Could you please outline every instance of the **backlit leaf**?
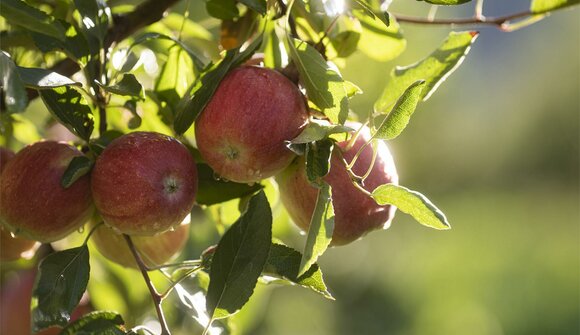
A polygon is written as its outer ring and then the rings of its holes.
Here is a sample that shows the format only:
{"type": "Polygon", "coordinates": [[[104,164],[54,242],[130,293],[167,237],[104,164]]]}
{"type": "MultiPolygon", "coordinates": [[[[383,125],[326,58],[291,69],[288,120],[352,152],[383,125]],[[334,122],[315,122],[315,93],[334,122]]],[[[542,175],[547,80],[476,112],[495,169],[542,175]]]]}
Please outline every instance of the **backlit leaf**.
{"type": "Polygon", "coordinates": [[[51,113],[55,118],[58,121],[79,137],[88,142],[94,127],[94,121],[92,117],[92,112],[83,96],[76,90],[68,86],[64,86],[51,89],[39,91],[40,96],[51,113]]]}
{"type": "Polygon", "coordinates": [[[538,14],[543,13],[554,10],[564,8],[569,6],[578,5],[580,2],[580,0],[532,0],[530,10],[534,13],[538,14]]]}
{"type": "Polygon", "coordinates": [[[57,87],[72,85],[73,86],[82,86],[82,84],[74,81],[69,78],[52,71],[46,69],[38,68],[33,68],[17,67],[18,74],[21,79],[27,87],[38,89],[52,88],[57,87]]]}
{"type": "Polygon", "coordinates": [[[420,95],[425,85],[425,80],[419,80],[409,86],[398,100],[392,110],[379,127],[374,135],[374,137],[379,139],[388,140],[395,138],[402,132],[409,122],[411,115],[413,114],[420,99],[420,95]]]}
{"type": "Polygon", "coordinates": [[[327,139],[323,139],[316,142],[308,143],[306,151],[306,174],[309,182],[318,185],[321,183],[321,179],[329,173],[330,169],[330,160],[334,144],[333,140],[327,139]]]}
{"type": "Polygon", "coordinates": [[[84,156],[77,156],[72,159],[64,173],[61,182],[61,186],[65,188],[69,187],[77,180],[81,177],[87,174],[92,169],[93,163],[88,157],[84,156]]]}
{"type": "Polygon", "coordinates": [[[2,0],[0,3],[0,15],[6,19],[9,23],[20,26],[30,31],[53,37],[64,42],[65,31],[61,24],[57,21],[53,17],[38,9],[29,5],[25,2],[20,0],[2,0]]]}
{"type": "Polygon", "coordinates": [[[23,83],[17,71],[17,67],[11,58],[4,52],[0,50],[0,74],[1,84],[4,94],[4,101],[8,112],[15,113],[24,111],[28,104],[28,96],[23,83]]]}
{"type": "Polygon", "coordinates": [[[127,334],[122,328],[125,323],[121,315],[115,312],[107,311],[95,311],[84,315],[80,318],[71,323],[62,330],[59,335],[75,335],[79,334],[88,335],[123,335],[127,334]]]}

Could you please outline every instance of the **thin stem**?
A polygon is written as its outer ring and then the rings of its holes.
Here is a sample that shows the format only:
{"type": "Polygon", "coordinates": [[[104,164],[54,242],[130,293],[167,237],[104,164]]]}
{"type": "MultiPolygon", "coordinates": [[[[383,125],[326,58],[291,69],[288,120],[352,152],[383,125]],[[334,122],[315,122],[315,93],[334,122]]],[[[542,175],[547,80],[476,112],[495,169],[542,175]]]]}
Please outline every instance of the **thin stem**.
{"type": "Polygon", "coordinates": [[[392,13],[398,22],[403,22],[407,23],[431,25],[487,25],[496,26],[501,29],[508,22],[516,19],[520,19],[536,15],[529,10],[525,11],[498,17],[488,17],[480,16],[482,17],[464,18],[438,19],[430,20],[427,18],[407,16],[400,14],[392,13]]]}
{"type": "Polygon", "coordinates": [[[484,0],[476,0],[474,14],[474,18],[480,20],[485,19],[484,15],[483,14],[483,6],[484,0]]]}
{"type": "Polygon", "coordinates": [[[149,271],[158,270],[171,267],[180,268],[191,267],[195,267],[201,264],[201,260],[188,260],[186,261],[181,262],[177,263],[174,263],[164,264],[152,267],[147,267],[148,272],[149,271]]]}
{"type": "Polygon", "coordinates": [[[192,274],[203,268],[202,266],[198,266],[189,270],[181,277],[172,283],[167,289],[164,293],[160,294],[160,299],[163,300],[168,296],[175,287],[192,274]]]}
{"type": "MultiPolygon", "coordinates": [[[[353,185],[360,191],[364,194],[370,197],[372,197],[371,193],[369,192],[361,186],[362,181],[361,177],[357,176],[351,169],[347,168],[346,169],[346,171],[350,178],[353,185]]],[[[342,154],[341,150],[336,146],[333,148],[335,148],[334,152],[337,153],[340,159],[345,166],[346,167],[347,163],[342,154]]]]}
{"type": "Polygon", "coordinates": [[[377,158],[378,152],[376,146],[376,142],[373,142],[373,143],[371,146],[373,150],[373,156],[370,164],[367,170],[367,171],[362,177],[363,183],[370,174],[371,173],[377,158]]]}
{"type": "Polygon", "coordinates": [[[370,142],[365,142],[359,149],[355,155],[352,160],[347,166],[348,169],[352,169],[352,168],[361,154],[362,154],[362,152],[370,142]]]}
{"type": "Polygon", "coordinates": [[[314,47],[318,50],[318,48],[322,45],[324,40],[328,35],[332,29],[333,29],[337,22],[340,16],[341,15],[337,15],[332,21],[326,29],[321,37],[314,47]]]}
{"type": "Polygon", "coordinates": [[[435,5],[432,5],[429,10],[427,17],[427,20],[431,21],[435,20],[435,17],[438,10],[439,6],[435,5]]]}
{"type": "Polygon", "coordinates": [[[138,252],[133,243],[130,236],[123,234],[128,246],[132,253],[140,270],[148,288],[154,304],[157,313],[161,328],[161,335],[171,335],[162,309],[161,303],[162,301],[161,296],[156,290],[147,272],[147,268],[138,252]]]}
{"type": "Polygon", "coordinates": [[[92,227],[84,241],[83,245],[86,245],[88,242],[91,236],[96,230],[98,228],[105,223],[103,222],[105,221],[101,221],[92,227]]]}
{"type": "Polygon", "coordinates": [[[363,128],[369,123],[368,119],[366,122],[359,127],[359,129],[357,129],[355,133],[349,141],[347,145],[344,150],[347,151],[351,149],[354,145],[363,128]]]}

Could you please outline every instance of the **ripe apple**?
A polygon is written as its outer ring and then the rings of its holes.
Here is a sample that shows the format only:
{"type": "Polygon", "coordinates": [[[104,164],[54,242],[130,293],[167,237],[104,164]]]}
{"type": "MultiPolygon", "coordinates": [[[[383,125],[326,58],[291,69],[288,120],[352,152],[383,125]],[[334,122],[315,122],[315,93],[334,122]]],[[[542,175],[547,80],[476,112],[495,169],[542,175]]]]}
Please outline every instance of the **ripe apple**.
{"type": "Polygon", "coordinates": [[[0,147],[0,174],[4,169],[5,167],[7,162],[12,158],[15,156],[14,152],[6,148],[2,147],[0,147]]]}
{"type": "MultiPolygon", "coordinates": [[[[136,248],[144,262],[148,267],[152,267],[167,263],[179,254],[187,242],[189,235],[190,222],[184,222],[174,229],[151,236],[131,236],[132,240],[136,248]]],[[[138,268],[136,261],[122,234],[117,233],[111,228],[105,225],[98,226],[91,237],[93,244],[99,252],[108,259],[116,263],[126,267],[138,268]]]]}
{"type": "MultiPolygon", "coordinates": [[[[331,245],[344,245],[356,240],[373,230],[384,228],[388,228],[397,208],[393,206],[380,206],[372,199],[354,186],[343,162],[337,154],[333,153],[331,159],[331,168],[329,173],[324,179],[332,188],[332,198],[335,214],[334,230],[331,245]]],[[[297,226],[306,231],[309,227],[317,196],[317,189],[309,184],[306,176],[304,158],[300,157],[293,162],[289,167],[276,178],[279,185],[281,199],[290,216],[297,226]]],[[[364,189],[371,192],[380,185],[388,183],[398,183],[398,176],[392,156],[387,146],[383,141],[379,141],[377,157],[370,174],[364,181],[364,189]]],[[[341,142],[337,144],[342,151],[343,157],[349,163],[361,147],[371,139],[370,129],[365,126],[362,130],[351,148],[347,148],[347,142],[341,142]]],[[[372,162],[373,154],[372,148],[369,144],[361,153],[353,168],[354,173],[359,176],[364,175],[372,162]]],[[[348,126],[354,129],[359,129],[363,125],[349,122],[348,126]]]]}
{"type": "Polygon", "coordinates": [[[190,212],[194,203],[197,189],[197,170],[194,160],[186,147],[174,138],[154,132],[133,132],[117,138],[111,142],[97,159],[92,174],[92,190],[95,206],[106,223],[119,232],[131,235],[151,235],[165,231],[181,223],[190,212]]]}
{"type": "Polygon", "coordinates": [[[251,66],[242,66],[230,72],[221,82],[210,101],[195,122],[195,133],[197,144],[202,156],[218,175],[225,179],[237,182],[252,183],[279,173],[296,157],[284,144],[298,135],[306,124],[308,116],[305,100],[296,85],[275,70],[251,66]]]}
{"type": "Polygon", "coordinates": [[[90,188],[90,177],[86,175],[80,178],[68,188],[62,188],[61,179],[71,160],[75,157],[82,155],[76,148],[64,143],[49,141],[35,143],[26,147],[19,152],[7,163],[1,176],[0,191],[0,222],[11,231],[24,237],[42,242],[51,242],[62,238],[78,228],[88,219],[93,209],[90,188]]]}

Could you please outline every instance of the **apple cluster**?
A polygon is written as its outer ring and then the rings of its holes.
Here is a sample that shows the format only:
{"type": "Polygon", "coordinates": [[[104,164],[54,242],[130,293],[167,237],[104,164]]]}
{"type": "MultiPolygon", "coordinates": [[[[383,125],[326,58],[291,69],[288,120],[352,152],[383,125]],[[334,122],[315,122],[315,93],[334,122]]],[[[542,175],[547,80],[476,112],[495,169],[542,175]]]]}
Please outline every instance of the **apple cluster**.
{"type": "MultiPolygon", "coordinates": [[[[77,148],[64,142],[42,141],[28,146],[16,154],[4,148],[0,151],[0,215],[1,261],[13,260],[34,251],[40,242],[47,243],[61,239],[91,220],[91,227],[102,221],[93,234],[91,240],[104,256],[124,266],[137,267],[123,234],[131,236],[146,265],[153,266],[167,262],[183,248],[189,233],[188,215],[194,205],[198,184],[196,163],[187,147],[171,136],[150,132],[133,132],[114,139],[96,158],[91,172],[82,176],[66,187],[60,183],[72,160],[83,155],[77,148]]],[[[305,98],[297,85],[276,70],[246,65],[232,70],[221,82],[213,96],[195,122],[196,145],[203,159],[221,179],[250,184],[271,177],[276,177],[283,203],[296,225],[308,231],[317,196],[317,188],[309,183],[306,176],[305,159],[289,149],[287,144],[305,129],[311,116],[305,98]]],[[[347,244],[376,229],[388,227],[395,213],[394,206],[380,206],[371,198],[353,185],[352,174],[368,175],[363,186],[368,192],[382,184],[399,182],[392,156],[384,143],[379,142],[375,157],[372,147],[365,145],[372,139],[369,128],[358,123],[349,123],[349,127],[359,130],[354,139],[337,143],[338,153],[332,152],[330,173],[323,178],[333,189],[332,198],[335,210],[335,226],[332,245],[347,244]],[[350,174],[344,162],[351,161],[360,152],[350,174]]]]}

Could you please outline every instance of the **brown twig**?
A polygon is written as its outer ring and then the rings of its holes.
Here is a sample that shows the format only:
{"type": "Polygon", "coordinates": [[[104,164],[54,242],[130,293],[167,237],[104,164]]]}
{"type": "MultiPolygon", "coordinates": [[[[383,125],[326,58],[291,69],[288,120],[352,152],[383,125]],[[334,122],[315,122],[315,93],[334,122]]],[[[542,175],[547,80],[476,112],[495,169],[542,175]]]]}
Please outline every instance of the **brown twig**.
{"type": "MultiPolygon", "coordinates": [[[[127,14],[113,17],[113,25],[109,30],[105,40],[104,47],[108,48],[114,43],[121,41],[134,33],[140,29],[160,20],[162,18],[165,11],[180,0],[147,0],[135,8],[135,10],[127,14]]],[[[71,59],[67,58],[57,63],[49,69],[62,75],[69,77],[80,70],[79,65],[71,59]]],[[[38,91],[29,89],[27,90],[29,101],[38,97],[38,91]]]]}
{"type": "Polygon", "coordinates": [[[502,30],[506,23],[513,20],[527,18],[536,15],[545,15],[543,14],[535,14],[528,10],[508,15],[493,17],[478,16],[474,17],[466,18],[434,19],[406,16],[401,14],[393,13],[391,14],[399,22],[429,25],[486,25],[495,26],[502,30]]]}
{"type": "Polygon", "coordinates": [[[162,295],[158,293],[153,285],[151,280],[148,274],[148,268],[144,263],[140,255],[136,249],[132,241],[130,236],[123,234],[124,237],[133,255],[140,270],[152,297],[161,327],[161,335],[171,335],[161,306],[162,300],[162,295]]]}

